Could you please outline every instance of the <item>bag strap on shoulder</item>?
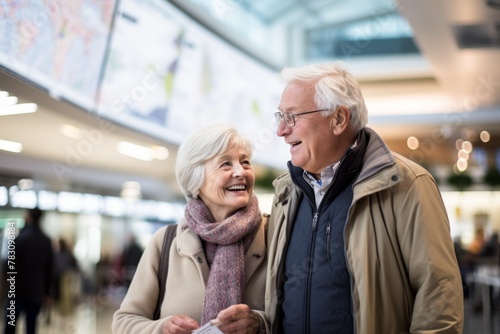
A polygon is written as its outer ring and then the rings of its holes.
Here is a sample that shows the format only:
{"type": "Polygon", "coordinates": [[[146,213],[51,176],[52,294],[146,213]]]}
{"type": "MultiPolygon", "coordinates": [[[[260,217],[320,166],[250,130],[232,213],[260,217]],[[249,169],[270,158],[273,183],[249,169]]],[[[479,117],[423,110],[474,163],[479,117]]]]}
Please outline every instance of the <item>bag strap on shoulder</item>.
{"type": "Polygon", "coordinates": [[[165,288],[168,271],[169,263],[169,258],[170,248],[173,240],[176,235],[177,224],[173,224],[167,226],[162,247],[160,256],[160,260],[158,273],[159,293],[157,302],[155,310],[153,316],[153,320],[158,320],[160,316],[161,306],[163,302],[165,294],[165,288]]]}

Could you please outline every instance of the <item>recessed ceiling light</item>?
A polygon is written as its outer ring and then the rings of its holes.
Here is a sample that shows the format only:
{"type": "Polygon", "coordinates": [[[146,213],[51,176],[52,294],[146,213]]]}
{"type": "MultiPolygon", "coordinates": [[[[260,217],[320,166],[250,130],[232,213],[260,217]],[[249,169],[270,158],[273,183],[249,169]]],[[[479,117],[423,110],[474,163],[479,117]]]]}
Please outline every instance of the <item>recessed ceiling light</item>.
{"type": "Polygon", "coordinates": [[[152,150],[150,148],[127,142],[123,141],[122,141],[118,143],[118,147],[117,148],[118,152],[124,155],[145,161],[150,161],[154,158],[152,150]]]}
{"type": "Polygon", "coordinates": [[[4,93],[4,94],[0,95],[0,105],[13,105],[17,104],[18,100],[17,97],[13,96],[8,96],[8,94],[7,92],[3,91],[1,92],[4,93]]]}
{"type": "Polygon", "coordinates": [[[11,141],[3,140],[0,139],[0,150],[2,150],[16,153],[20,153],[22,150],[22,144],[20,143],[11,141]]]}
{"type": "Polygon", "coordinates": [[[419,145],[419,141],[416,137],[412,136],[409,136],[407,140],[407,145],[411,150],[415,150],[418,149],[419,145]]]}
{"type": "Polygon", "coordinates": [[[83,137],[83,130],[74,126],[67,124],[62,124],[60,130],[61,133],[66,136],[71,138],[78,139],[82,139],[83,137]]]}
{"type": "Polygon", "coordinates": [[[0,116],[12,115],[19,114],[28,113],[32,113],[36,111],[38,107],[36,103],[25,103],[17,104],[18,100],[16,96],[9,96],[9,93],[5,91],[0,91],[0,116]]]}
{"type": "Polygon", "coordinates": [[[167,159],[169,155],[169,151],[166,147],[160,146],[153,146],[152,149],[154,158],[158,160],[165,160],[167,159]]]}
{"type": "Polygon", "coordinates": [[[118,143],[117,148],[118,152],[124,155],[145,161],[152,161],[153,159],[162,160],[166,160],[169,155],[168,149],[162,146],[158,146],[154,145],[148,147],[135,144],[128,142],[122,141],[118,143]]]}
{"type": "Polygon", "coordinates": [[[481,141],[485,142],[485,143],[490,141],[490,135],[488,131],[483,131],[480,133],[480,137],[481,141]]]}

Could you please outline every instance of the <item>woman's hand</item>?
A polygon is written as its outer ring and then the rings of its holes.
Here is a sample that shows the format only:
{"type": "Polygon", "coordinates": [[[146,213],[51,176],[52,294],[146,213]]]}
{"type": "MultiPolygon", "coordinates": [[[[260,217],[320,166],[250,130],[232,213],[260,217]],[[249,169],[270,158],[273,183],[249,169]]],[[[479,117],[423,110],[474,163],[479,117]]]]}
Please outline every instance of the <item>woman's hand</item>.
{"type": "Polygon", "coordinates": [[[163,326],[162,331],[163,329],[163,334],[189,334],[195,329],[199,328],[198,322],[191,318],[185,315],[175,315],[170,318],[163,326]]]}
{"type": "Polygon", "coordinates": [[[217,319],[222,323],[217,327],[224,333],[238,333],[253,334],[259,332],[260,318],[257,313],[252,311],[248,305],[244,304],[240,304],[236,305],[233,305],[218,313],[217,319]]]}

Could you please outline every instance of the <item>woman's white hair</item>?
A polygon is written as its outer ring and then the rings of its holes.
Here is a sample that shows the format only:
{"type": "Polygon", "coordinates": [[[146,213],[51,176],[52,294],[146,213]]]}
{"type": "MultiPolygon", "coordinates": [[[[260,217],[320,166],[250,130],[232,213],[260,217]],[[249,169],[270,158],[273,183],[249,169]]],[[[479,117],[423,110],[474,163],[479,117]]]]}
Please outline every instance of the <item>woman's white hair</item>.
{"type": "Polygon", "coordinates": [[[251,141],[247,138],[239,134],[233,126],[223,124],[207,127],[199,130],[190,135],[180,146],[177,153],[176,164],[176,178],[184,194],[187,199],[198,197],[199,191],[205,180],[205,163],[214,157],[222,154],[230,148],[234,147],[243,149],[250,159],[253,152],[253,147],[251,141]]]}
{"type": "Polygon", "coordinates": [[[347,106],[351,112],[350,123],[357,130],[362,130],[368,121],[368,114],[367,110],[360,86],[354,77],[346,68],[344,62],[335,62],[323,64],[313,64],[302,67],[292,67],[284,68],[280,73],[282,78],[287,82],[298,81],[314,85],[316,94],[314,98],[318,108],[323,109],[329,109],[329,112],[323,112],[325,116],[333,112],[338,106],[347,106]]]}

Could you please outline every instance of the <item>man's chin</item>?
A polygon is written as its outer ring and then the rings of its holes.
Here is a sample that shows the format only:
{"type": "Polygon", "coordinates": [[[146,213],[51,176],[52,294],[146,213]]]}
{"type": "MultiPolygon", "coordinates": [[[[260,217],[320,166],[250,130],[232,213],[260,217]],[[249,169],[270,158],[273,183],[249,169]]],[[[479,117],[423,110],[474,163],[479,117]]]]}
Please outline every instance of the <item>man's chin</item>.
{"type": "Polygon", "coordinates": [[[291,158],[291,162],[293,166],[302,168],[303,170],[305,165],[304,162],[296,157],[294,159],[293,155],[291,158]]]}

